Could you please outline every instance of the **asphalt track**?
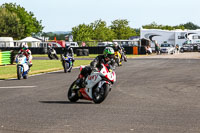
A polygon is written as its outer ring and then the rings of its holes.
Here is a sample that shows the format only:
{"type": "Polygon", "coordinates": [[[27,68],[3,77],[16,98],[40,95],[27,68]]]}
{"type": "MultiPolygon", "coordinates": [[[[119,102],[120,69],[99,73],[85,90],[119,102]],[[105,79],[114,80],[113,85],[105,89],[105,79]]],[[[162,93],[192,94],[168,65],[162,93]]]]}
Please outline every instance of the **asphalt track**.
{"type": "Polygon", "coordinates": [[[58,72],[39,75],[30,77],[26,80],[17,80],[15,79],[0,81],[0,133],[66,133],[200,133],[200,78],[199,74],[200,70],[200,59],[181,59],[141,58],[139,59],[132,59],[116,69],[117,77],[117,81],[113,87],[106,100],[100,104],[95,104],[89,101],[81,100],[74,104],[69,102],[66,96],[67,90],[69,86],[76,78],[79,72],[78,69],[73,69],[71,73],[66,74],[62,71],[58,72]]]}

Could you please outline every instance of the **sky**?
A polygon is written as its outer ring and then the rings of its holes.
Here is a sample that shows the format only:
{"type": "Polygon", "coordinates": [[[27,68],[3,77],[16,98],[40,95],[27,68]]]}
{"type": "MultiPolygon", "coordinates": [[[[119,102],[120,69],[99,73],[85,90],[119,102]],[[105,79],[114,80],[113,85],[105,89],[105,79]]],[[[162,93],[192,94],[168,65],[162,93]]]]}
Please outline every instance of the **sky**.
{"type": "Polygon", "coordinates": [[[27,12],[32,11],[37,19],[38,20],[42,20],[42,25],[45,27],[42,32],[67,31],[71,31],[73,26],[74,27],[84,23],[89,24],[95,21],[100,19],[107,22],[107,26],[111,25],[111,22],[117,19],[127,19],[129,22],[129,26],[133,28],[140,28],[144,25],[154,22],[158,24],[176,26],[174,25],[184,24],[188,22],[192,22],[200,26],[200,0],[0,0],[0,5],[11,2],[21,6],[25,8],[27,12]]]}

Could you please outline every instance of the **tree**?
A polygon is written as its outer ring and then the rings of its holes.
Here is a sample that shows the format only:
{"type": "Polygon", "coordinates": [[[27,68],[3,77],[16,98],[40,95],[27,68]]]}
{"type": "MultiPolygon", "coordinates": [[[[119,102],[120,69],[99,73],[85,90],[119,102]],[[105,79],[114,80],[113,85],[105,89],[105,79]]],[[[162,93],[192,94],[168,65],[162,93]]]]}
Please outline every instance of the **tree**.
{"type": "MultiPolygon", "coordinates": [[[[44,27],[41,24],[42,20],[38,21],[32,12],[27,12],[24,8],[19,5],[18,5],[11,3],[6,3],[2,5],[1,8],[3,8],[7,9],[8,12],[16,14],[16,15],[19,20],[23,30],[22,31],[22,36],[19,36],[17,37],[18,39],[29,36],[33,34],[36,34],[42,31],[44,27]]],[[[14,34],[13,35],[14,37],[14,34]]]]}
{"type": "Polygon", "coordinates": [[[112,41],[114,38],[114,33],[111,29],[106,26],[106,22],[101,20],[101,19],[96,21],[95,22],[90,24],[93,28],[93,38],[92,38],[93,40],[102,41],[112,41]]]}
{"type": "Polygon", "coordinates": [[[24,35],[22,34],[24,31],[23,26],[20,22],[20,20],[15,13],[12,13],[8,11],[8,10],[4,8],[0,8],[0,36],[7,36],[12,37],[16,39],[19,37],[21,37],[24,35]]]}
{"type": "Polygon", "coordinates": [[[147,25],[141,26],[145,29],[156,29],[169,30],[181,29],[184,30],[185,28],[185,27],[181,25],[175,26],[163,25],[159,25],[155,22],[151,22],[153,23],[147,25]]]}
{"type": "Polygon", "coordinates": [[[93,29],[91,25],[81,24],[77,26],[72,28],[72,33],[74,42],[75,41],[91,41],[93,36],[93,29]]]}
{"type": "Polygon", "coordinates": [[[118,20],[116,20],[112,21],[112,25],[110,26],[112,31],[115,33],[115,39],[128,39],[132,36],[135,36],[136,34],[135,30],[129,26],[129,22],[125,19],[120,20],[119,18],[118,20]]]}
{"type": "Polygon", "coordinates": [[[186,29],[194,30],[199,29],[200,29],[200,27],[197,25],[191,22],[189,22],[185,24],[180,24],[180,26],[182,26],[186,29]]]}

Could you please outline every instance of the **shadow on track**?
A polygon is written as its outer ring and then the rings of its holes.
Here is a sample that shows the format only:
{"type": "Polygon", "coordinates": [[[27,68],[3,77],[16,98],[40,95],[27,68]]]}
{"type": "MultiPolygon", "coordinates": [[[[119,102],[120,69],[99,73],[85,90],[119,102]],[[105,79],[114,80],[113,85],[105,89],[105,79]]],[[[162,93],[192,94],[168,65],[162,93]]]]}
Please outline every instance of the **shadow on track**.
{"type": "MultiPolygon", "coordinates": [[[[17,78],[7,79],[1,79],[0,77],[0,81],[9,81],[18,80],[17,78]]],[[[19,81],[20,81],[21,80],[19,80],[19,81]]]]}
{"type": "Polygon", "coordinates": [[[94,104],[91,102],[76,102],[62,101],[39,101],[40,103],[53,104],[94,104]]]}

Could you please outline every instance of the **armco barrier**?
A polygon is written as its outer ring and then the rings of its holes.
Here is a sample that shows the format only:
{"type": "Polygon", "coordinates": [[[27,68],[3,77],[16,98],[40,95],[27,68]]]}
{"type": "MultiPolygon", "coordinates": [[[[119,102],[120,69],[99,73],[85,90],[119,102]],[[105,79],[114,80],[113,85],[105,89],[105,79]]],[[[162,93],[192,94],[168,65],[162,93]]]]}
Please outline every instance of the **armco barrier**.
{"type": "Polygon", "coordinates": [[[4,52],[0,52],[0,65],[12,64],[11,63],[11,51],[2,51],[4,52]]]}
{"type": "MultiPolygon", "coordinates": [[[[85,50],[83,50],[86,56],[86,54],[86,48],[89,53],[87,54],[102,54],[104,49],[106,48],[104,47],[73,47],[73,50],[75,54],[77,50],[80,49],[85,49],[85,50]]],[[[47,48],[43,48],[29,47],[30,51],[31,49],[32,54],[46,54],[47,52],[47,48]]],[[[15,52],[13,53],[17,53],[20,49],[19,47],[0,47],[0,50],[4,51],[8,51],[12,50],[15,52]]],[[[125,47],[124,48],[126,52],[126,54],[133,54],[133,47],[127,47],[129,46],[125,47]]],[[[55,48],[55,49],[58,55],[59,54],[63,53],[63,48],[58,47],[60,48],[55,48]]],[[[140,55],[140,50],[138,46],[138,52],[140,55]]]]}

